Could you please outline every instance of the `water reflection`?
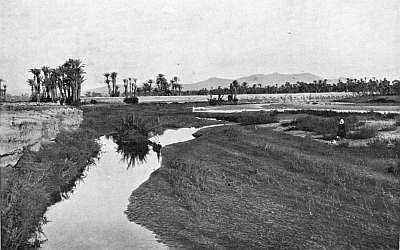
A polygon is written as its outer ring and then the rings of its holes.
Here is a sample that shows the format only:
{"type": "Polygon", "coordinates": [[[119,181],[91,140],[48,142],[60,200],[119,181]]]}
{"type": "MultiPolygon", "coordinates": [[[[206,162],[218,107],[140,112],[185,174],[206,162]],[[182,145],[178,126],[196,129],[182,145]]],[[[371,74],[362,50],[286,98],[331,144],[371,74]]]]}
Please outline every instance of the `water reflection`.
{"type": "Polygon", "coordinates": [[[116,136],[111,136],[111,140],[118,145],[116,149],[118,153],[122,155],[121,161],[127,163],[127,170],[132,167],[146,162],[147,156],[150,152],[150,149],[157,154],[157,159],[160,160],[161,152],[162,147],[160,143],[156,143],[149,140],[139,140],[135,139],[129,140],[124,139],[123,141],[116,136]]]}
{"type": "Polygon", "coordinates": [[[54,205],[45,213],[50,223],[44,224],[43,229],[48,241],[41,246],[43,250],[52,249],[69,249],[73,250],[84,249],[147,249],[167,249],[166,245],[160,244],[154,234],[141,226],[128,220],[124,212],[127,208],[128,200],[132,192],[148,179],[151,173],[160,166],[160,155],[161,145],[165,146],[175,143],[189,140],[195,138],[191,135],[199,129],[193,128],[185,128],[177,130],[166,130],[163,134],[151,139],[145,143],[139,143],[116,141],[110,136],[100,138],[103,153],[96,167],[90,168],[84,182],[78,182],[74,192],[68,199],[54,205]]]}

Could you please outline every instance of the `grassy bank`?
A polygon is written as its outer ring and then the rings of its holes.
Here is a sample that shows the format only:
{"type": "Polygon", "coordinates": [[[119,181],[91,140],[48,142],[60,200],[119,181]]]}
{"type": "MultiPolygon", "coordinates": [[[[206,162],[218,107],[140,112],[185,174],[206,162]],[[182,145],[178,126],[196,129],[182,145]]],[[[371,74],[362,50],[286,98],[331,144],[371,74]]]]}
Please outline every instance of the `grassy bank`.
{"type": "Polygon", "coordinates": [[[296,137],[266,128],[254,129],[254,126],[228,126],[209,129],[201,132],[201,136],[195,140],[169,146],[164,149],[162,167],[153,173],[149,180],[132,193],[127,211],[128,218],[156,232],[164,240],[172,245],[183,245],[185,249],[398,249],[399,218],[399,180],[393,175],[387,173],[387,164],[396,164],[396,155],[392,154],[382,157],[380,153],[372,154],[371,149],[363,148],[345,149],[303,138],[296,137]]]}
{"type": "Polygon", "coordinates": [[[22,158],[16,166],[12,168],[5,168],[1,169],[2,179],[7,181],[2,186],[1,243],[2,249],[34,249],[39,247],[41,242],[41,226],[46,222],[45,213],[48,207],[66,198],[75,186],[75,182],[83,178],[84,172],[87,167],[94,164],[95,159],[100,151],[100,146],[95,140],[94,135],[87,130],[80,130],[73,132],[62,132],[58,134],[54,142],[43,145],[38,152],[25,152],[22,158]]]}

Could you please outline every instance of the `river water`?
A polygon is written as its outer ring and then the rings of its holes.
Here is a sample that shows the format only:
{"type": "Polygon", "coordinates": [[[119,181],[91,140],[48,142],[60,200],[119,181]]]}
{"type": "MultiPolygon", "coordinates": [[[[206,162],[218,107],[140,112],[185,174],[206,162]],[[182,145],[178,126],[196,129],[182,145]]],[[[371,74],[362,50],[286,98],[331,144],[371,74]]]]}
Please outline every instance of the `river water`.
{"type": "MultiPolygon", "coordinates": [[[[98,163],[86,172],[86,177],[78,183],[70,198],[51,206],[45,215],[50,222],[42,227],[48,241],[42,244],[42,249],[147,249],[169,249],[166,245],[158,242],[155,234],[135,223],[129,222],[124,212],[127,208],[129,195],[142,183],[147,180],[152,172],[160,166],[160,160],[156,152],[152,150],[151,146],[138,146],[123,148],[117,145],[112,139],[102,136],[100,140],[103,152],[98,163]]],[[[176,130],[167,130],[161,135],[152,139],[159,141],[162,146],[193,139],[192,134],[198,130],[194,128],[184,128],[176,130]]]]}

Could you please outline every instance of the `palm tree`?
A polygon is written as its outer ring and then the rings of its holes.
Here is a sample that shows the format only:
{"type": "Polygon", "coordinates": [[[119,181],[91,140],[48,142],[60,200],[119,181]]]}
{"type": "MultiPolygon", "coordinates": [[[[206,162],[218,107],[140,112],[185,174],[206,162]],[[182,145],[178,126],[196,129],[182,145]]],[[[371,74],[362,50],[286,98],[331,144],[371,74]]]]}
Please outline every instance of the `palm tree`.
{"type": "Polygon", "coordinates": [[[177,88],[179,92],[179,95],[181,95],[181,91],[183,87],[182,86],[181,84],[177,84],[177,88]]]}
{"type": "Polygon", "coordinates": [[[111,93],[110,80],[109,79],[110,73],[105,73],[102,75],[106,77],[105,83],[107,84],[108,88],[108,92],[111,97],[111,93]]]}
{"type": "Polygon", "coordinates": [[[243,82],[241,86],[244,91],[245,95],[247,93],[248,83],[247,82],[243,82]]]}
{"type": "Polygon", "coordinates": [[[30,87],[31,85],[31,99],[32,101],[35,95],[35,80],[33,79],[28,79],[27,81],[29,85],[30,87]]]}
{"type": "Polygon", "coordinates": [[[117,96],[116,89],[116,80],[118,73],[116,72],[112,72],[110,75],[112,83],[113,88],[112,89],[112,95],[113,97],[117,96]]]}
{"type": "MultiPolygon", "coordinates": [[[[5,79],[4,81],[1,77],[0,79],[0,99],[2,94],[1,93],[4,92],[4,101],[5,99],[6,90],[6,86],[5,83],[2,91],[1,84],[3,82],[5,82],[5,79]]],[[[1,102],[1,98],[0,100],[1,102]]]]}
{"type": "Polygon", "coordinates": [[[84,66],[85,66],[80,59],[71,59],[71,58],[66,61],[64,65],[66,69],[67,78],[69,83],[70,91],[68,91],[69,95],[67,101],[73,104],[77,104],[80,102],[81,90],[81,86],[84,81],[85,81],[84,76],[85,72],[83,70],[84,66]]]}
{"type": "Polygon", "coordinates": [[[132,93],[132,77],[130,77],[128,78],[129,82],[129,92],[132,93]]]}
{"type": "Polygon", "coordinates": [[[136,77],[132,78],[134,82],[133,85],[133,90],[134,96],[136,96],[137,88],[137,82],[138,78],[134,78],[136,77]]]}
{"type": "Polygon", "coordinates": [[[129,96],[128,95],[128,79],[123,79],[125,91],[125,97],[129,96]]]}
{"type": "Polygon", "coordinates": [[[236,80],[234,80],[231,84],[231,88],[234,92],[234,98],[232,99],[236,100],[237,91],[240,85],[238,81],[236,80]]]}
{"type": "Polygon", "coordinates": [[[43,79],[44,87],[44,97],[48,100],[50,96],[50,83],[48,78],[49,76],[50,71],[49,67],[43,65],[41,69],[44,75],[44,81],[43,79]]]}
{"type": "Polygon", "coordinates": [[[33,68],[35,69],[30,69],[30,71],[34,76],[34,82],[36,79],[35,89],[36,87],[36,100],[39,104],[40,102],[40,79],[41,81],[40,76],[41,70],[39,69],[33,68]]]}
{"type": "Polygon", "coordinates": [[[3,91],[4,101],[6,101],[6,94],[7,86],[5,83],[3,86],[3,91]]]}
{"type": "Polygon", "coordinates": [[[158,74],[156,81],[156,83],[158,87],[161,91],[162,95],[164,92],[164,94],[168,94],[169,89],[169,85],[167,80],[164,76],[163,74],[158,74]]]}
{"type": "Polygon", "coordinates": [[[146,82],[149,84],[149,91],[151,94],[152,85],[154,82],[154,80],[150,79],[146,82]]]}
{"type": "Polygon", "coordinates": [[[66,69],[63,64],[62,66],[58,66],[56,70],[57,83],[61,96],[60,102],[62,106],[64,102],[65,103],[66,103],[67,95],[67,87],[65,77],[66,79],[66,69]]]}

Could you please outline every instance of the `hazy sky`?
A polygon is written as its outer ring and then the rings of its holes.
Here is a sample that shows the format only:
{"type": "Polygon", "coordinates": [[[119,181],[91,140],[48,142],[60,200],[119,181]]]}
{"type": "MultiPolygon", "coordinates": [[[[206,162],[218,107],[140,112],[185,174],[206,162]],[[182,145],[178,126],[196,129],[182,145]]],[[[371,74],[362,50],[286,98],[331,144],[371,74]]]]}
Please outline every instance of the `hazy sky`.
{"type": "Polygon", "coordinates": [[[130,76],[139,78],[139,83],[155,77],[159,72],[165,74],[168,80],[177,75],[183,84],[192,83],[212,77],[236,78],[253,74],[288,73],[312,73],[325,78],[338,77],[386,77],[391,80],[400,78],[400,0],[246,0],[240,1],[192,0],[67,0],[14,0],[1,2],[0,35],[0,78],[5,79],[9,89],[29,88],[25,80],[32,77],[29,69],[44,66],[54,67],[60,65],[69,58],[80,58],[86,65],[86,80],[83,89],[105,86],[103,72],[118,71],[118,82],[122,84],[122,79],[130,76]]]}

